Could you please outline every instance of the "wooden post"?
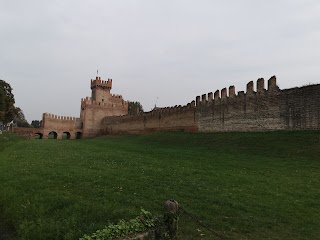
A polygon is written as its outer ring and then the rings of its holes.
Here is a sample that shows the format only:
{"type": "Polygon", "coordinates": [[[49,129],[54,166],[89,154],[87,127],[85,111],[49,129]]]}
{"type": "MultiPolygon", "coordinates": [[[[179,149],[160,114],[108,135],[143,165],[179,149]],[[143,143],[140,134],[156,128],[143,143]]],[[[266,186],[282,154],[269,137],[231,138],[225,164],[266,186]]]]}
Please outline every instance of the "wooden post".
{"type": "Polygon", "coordinates": [[[178,214],[179,206],[177,201],[173,200],[167,200],[165,203],[165,209],[164,220],[170,239],[177,239],[178,218],[178,214]]]}

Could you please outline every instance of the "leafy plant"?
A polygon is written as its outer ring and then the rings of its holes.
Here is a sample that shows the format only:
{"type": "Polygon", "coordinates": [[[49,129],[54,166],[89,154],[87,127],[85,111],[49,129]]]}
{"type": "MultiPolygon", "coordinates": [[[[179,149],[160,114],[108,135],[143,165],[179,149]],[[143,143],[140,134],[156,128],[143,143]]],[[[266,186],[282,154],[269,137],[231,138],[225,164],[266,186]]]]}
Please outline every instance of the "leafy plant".
{"type": "Polygon", "coordinates": [[[139,233],[145,232],[155,227],[155,223],[156,217],[155,217],[149,212],[141,208],[141,212],[139,216],[135,218],[128,221],[122,220],[119,221],[118,224],[111,224],[107,226],[103,229],[97,231],[90,236],[86,235],[82,238],[79,239],[81,240],[108,240],[117,239],[121,237],[127,236],[132,234],[133,235],[139,233]]]}

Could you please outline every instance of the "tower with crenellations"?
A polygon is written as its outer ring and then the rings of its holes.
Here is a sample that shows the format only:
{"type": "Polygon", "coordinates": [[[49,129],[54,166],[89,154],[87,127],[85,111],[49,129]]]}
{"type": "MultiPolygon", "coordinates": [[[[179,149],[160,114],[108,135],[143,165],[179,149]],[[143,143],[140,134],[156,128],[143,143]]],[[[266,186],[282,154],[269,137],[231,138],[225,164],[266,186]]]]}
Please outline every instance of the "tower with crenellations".
{"type": "Polygon", "coordinates": [[[91,88],[92,92],[91,96],[93,101],[102,102],[104,102],[110,95],[110,91],[112,88],[112,79],[109,79],[106,81],[101,80],[101,77],[96,77],[96,79],[92,80],[91,81],[91,88]]]}
{"type": "Polygon", "coordinates": [[[90,85],[91,89],[91,97],[88,97],[81,99],[81,107],[80,114],[81,124],[83,131],[83,137],[95,137],[101,133],[101,123],[102,119],[108,116],[122,116],[128,114],[128,102],[124,101],[121,95],[111,94],[112,84],[112,79],[105,80],[101,80],[101,77],[97,76],[96,75],[96,79],[91,79],[90,85]]]}

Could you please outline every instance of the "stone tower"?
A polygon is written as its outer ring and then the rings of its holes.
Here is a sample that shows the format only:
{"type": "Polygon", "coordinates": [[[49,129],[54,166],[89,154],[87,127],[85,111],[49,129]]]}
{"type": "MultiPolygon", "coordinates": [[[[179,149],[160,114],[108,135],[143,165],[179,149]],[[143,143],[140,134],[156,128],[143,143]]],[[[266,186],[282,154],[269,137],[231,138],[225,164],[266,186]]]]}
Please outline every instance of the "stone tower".
{"type": "Polygon", "coordinates": [[[97,76],[95,80],[91,80],[91,86],[92,94],[91,96],[93,101],[99,102],[103,102],[107,100],[110,95],[110,91],[112,87],[112,79],[108,79],[107,81],[102,81],[100,77],[97,76]]]}
{"type": "Polygon", "coordinates": [[[88,97],[81,99],[81,109],[80,116],[83,132],[83,137],[94,137],[100,135],[102,129],[101,122],[104,117],[111,116],[122,116],[128,114],[128,102],[124,101],[121,95],[115,95],[110,93],[112,86],[112,79],[108,79],[107,81],[102,80],[98,75],[93,81],[91,78],[91,91],[92,89],[91,97],[88,97]]]}

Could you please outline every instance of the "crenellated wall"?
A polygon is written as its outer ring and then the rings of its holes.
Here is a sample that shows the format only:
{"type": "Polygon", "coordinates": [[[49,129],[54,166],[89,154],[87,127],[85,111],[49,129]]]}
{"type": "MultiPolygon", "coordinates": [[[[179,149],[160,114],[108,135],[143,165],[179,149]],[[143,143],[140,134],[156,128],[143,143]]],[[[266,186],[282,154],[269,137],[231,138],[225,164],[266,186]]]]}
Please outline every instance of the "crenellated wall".
{"type": "Polygon", "coordinates": [[[261,131],[286,129],[286,127],[283,121],[280,117],[280,107],[281,92],[276,83],[276,77],[271,77],[268,82],[268,90],[265,89],[264,84],[264,79],[261,78],[257,80],[256,90],[254,87],[254,82],[250,81],[246,87],[246,93],[242,91],[235,95],[235,86],[229,86],[229,95],[226,88],[221,90],[221,96],[218,89],[216,92],[215,97],[212,103],[204,102],[200,103],[197,109],[197,120],[199,131],[261,131]]]}
{"type": "Polygon", "coordinates": [[[280,90],[277,85],[275,76],[268,80],[268,89],[265,89],[264,79],[258,78],[255,89],[253,81],[248,83],[246,93],[240,91],[236,96],[234,86],[229,87],[229,95],[227,95],[226,89],[222,89],[220,98],[217,90],[216,96],[211,105],[202,101],[197,109],[197,121],[199,131],[259,131],[282,130],[293,130],[320,129],[320,85],[312,85],[299,88],[280,90]]]}
{"type": "Polygon", "coordinates": [[[70,139],[75,139],[77,135],[78,134],[82,135],[82,129],[81,122],[80,118],[71,117],[67,116],[60,116],[48,113],[43,113],[42,120],[42,127],[40,128],[14,128],[14,132],[22,136],[30,138],[34,138],[35,133],[36,134],[40,134],[42,138],[48,138],[48,136],[50,132],[54,132],[57,134],[57,138],[61,140],[63,133],[67,133],[70,134],[70,139]]]}
{"type": "Polygon", "coordinates": [[[107,81],[101,80],[101,77],[96,76],[96,79],[91,79],[91,88],[99,86],[99,87],[103,87],[103,88],[111,90],[112,88],[112,79],[108,79],[107,81]]]}
{"type": "Polygon", "coordinates": [[[247,84],[247,89],[246,93],[242,91],[235,95],[235,86],[229,86],[229,94],[227,93],[227,89],[225,88],[221,90],[221,96],[218,89],[216,92],[215,97],[211,104],[200,104],[199,108],[197,108],[197,120],[199,131],[262,131],[283,129],[284,125],[279,117],[280,113],[279,106],[279,90],[273,77],[269,81],[270,83],[267,91],[264,87],[264,79],[258,79],[256,91],[254,91],[254,83],[252,81],[247,84]]]}
{"type": "Polygon", "coordinates": [[[195,117],[195,103],[194,101],[185,106],[179,106],[163,108],[158,108],[150,112],[145,113],[139,116],[129,116],[107,117],[103,119],[102,124],[104,128],[103,134],[113,134],[126,133],[131,134],[144,133],[148,133],[162,131],[198,131],[196,124],[195,117]]]}
{"type": "Polygon", "coordinates": [[[71,139],[75,138],[76,133],[78,132],[82,133],[82,127],[81,120],[82,119],[73,117],[65,116],[61,116],[48,113],[44,113],[42,118],[43,132],[43,138],[47,138],[50,132],[56,132],[58,136],[58,138],[62,138],[62,133],[66,132],[70,133],[71,137],[71,139]]]}
{"type": "Polygon", "coordinates": [[[259,78],[256,82],[250,81],[246,86],[246,91],[237,92],[234,86],[199,96],[193,101],[185,106],[178,106],[162,108],[156,108],[150,112],[143,113],[137,116],[128,116],[128,102],[124,101],[121,95],[115,95],[110,93],[112,86],[112,78],[105,81],[98,77],[90,82],[92,92],[91,97],[81,98],[81,107],[80,118],[60,116],[44,113],[42,122],[43,127],[37,130],[31,129],[15,128],[16,132],[29,137],[37,132],[47,139],[49,132],[56,132],[60,139],[63,133],[68,132],[72,138],[81,135],[85,138],[98,136],[102,134],[120,134],[125,133],[132,134],[149,133],[161,131],[199,131],[203,132],[226,131],[263,131],[286,130],[320,130],[320,84],[280,90],[278,86],[274,75],[267,82],[266,88],[264,78],[259,78]]]}
{"type": "Polygon", "coordinates": [[[108,108],[126,108],[128,107],[128,103],[127,102],[123,100],[121,95],[110,95],[110,97],[106,99],[109,101],[107,101],[99,102],[94,100],[90,97],[82,98],[81,101],[81,107],[93,106],[94,107],[98,106],[108,108]]]}
{"type": "Polygon", "coordinates": [[[107,117],[103,119],[102,124],[104,130],[104,134],[131,133],[144,133],[162,131],[176,131],[180,130],[191,131],[259,131],[292,130],[320,129],[320,85],[312,85],[299,88],[280,90],[276,82],[276,77],[274,76],[267,81],[268,89],[265,88],[265,82],[263,78],[257,79],[256,86],[252,80],[246,85],[246,92],[240,91],[236,94],[235,87],[223,88],[221,91],[217,90],[213,93],[204,94],[196,97],[196,100],[184,107],[178,106],[171,108],[166,108],[156,109],[150,112],[137,117],[124,116],[122,117],[107,117]]]}

